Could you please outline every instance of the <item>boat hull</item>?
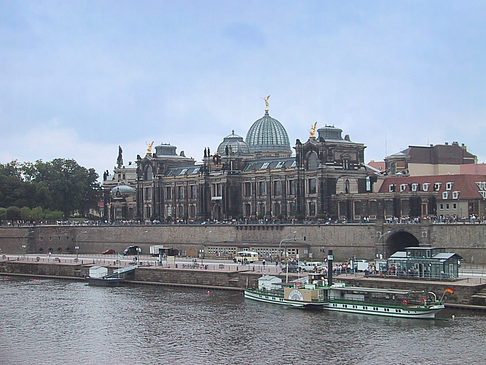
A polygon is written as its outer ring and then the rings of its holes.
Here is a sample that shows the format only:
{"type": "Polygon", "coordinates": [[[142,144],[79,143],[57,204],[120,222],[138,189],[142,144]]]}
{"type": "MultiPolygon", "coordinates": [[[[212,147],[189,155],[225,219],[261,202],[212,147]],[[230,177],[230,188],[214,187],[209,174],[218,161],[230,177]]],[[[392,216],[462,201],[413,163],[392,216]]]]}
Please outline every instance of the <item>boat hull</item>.
{"type": "Polygon", "coordinates": [[[332,303],[327,303],[323,305],[323,310],[335,311],[359,314],[376,315],[390,317],[405,318],[428,319],[434,319],[437,313],[445,308],[443,305],[439,305],[418,307],[403,307],[399,308],[395,307],[379,306],[371,304],[352,304],[346,303],[334,302],[332,303]]]}
{"type": "Polygon", "coordinates": [[[122,285],[124,280],[120,278],[96,278],[86,277],[86,280],[89,286],[111,287],[121,286],[122,285]]]}
{"type": "Polygon", "coordinates": [[[254,291],[245,290],[245,298],[248,299],[268,303],[300,308],[309,307],[317,307],[325,310],[368,315],[376,315],[390,317],[404,318],[427,319],[434,319],[438,312],[445,308],[443,304],[428,306],[404,306],[400,307],[392,306],[387,306],[364,303],[357,303],[353,304],[336,301],[328,302],[302,302],[286,299],[282,296],[278,296],[254,291]]]}

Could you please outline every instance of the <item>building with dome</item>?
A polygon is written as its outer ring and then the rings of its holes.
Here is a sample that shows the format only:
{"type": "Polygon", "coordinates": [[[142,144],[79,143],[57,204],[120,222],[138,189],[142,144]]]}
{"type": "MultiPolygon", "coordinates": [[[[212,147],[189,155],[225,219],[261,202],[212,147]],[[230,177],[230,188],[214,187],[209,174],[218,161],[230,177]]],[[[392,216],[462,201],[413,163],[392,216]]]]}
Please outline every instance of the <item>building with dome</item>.
{"type": "Polygon", "coordinates": [[[286,131],[282,124],[278,120],[271,117],[267,108],[264,116],[253,123],[248,132],[246,138],[246,142],[250,150],[257,158],[274,157],[290,157],[292,153],[288,136],[286,131]]]}
{"type": "Polygon", "coordinates": [[[241,136],[235,135],[234,129],[231,134],[225,137],[219,146],[218,145],[217,151],[220,156],[224,156],[232,154],[232,155],[245,156],[249,158],[254,157],[251,153],[248,145],[241,136]]]}
{"type": "MultiPolygon", "coordinates": [[[[303,143],[297,139],[292,152],[287,133],[282,123],[270,116],[267,107],[264,115],[250,126],[245,140],[234,132],[225,137],[213,153],[209,147],[203,149],[203,163],[196,164],[194,159],[186,157],[182,151],[178,156],[175,146],[161,144],[155,147],[155,153],[149,148],[144,157],[136,156],[136,178],[126,184],[135,189],[136,208],[132,215],[140,220],[177,220],[200,221],[206,220],[307,218],[313,219],[330,217],[336,219],[351,215],[349,205],[338,203],[337,195],[371,192],[373,182],[364,163],[364,145],[350,140],[349,136],[342,137],[342,130],[333,126],[320,127],[316,138],[314,126],[307,141],[303,143]]],[[[122,212],[122,218],[116,213],[110,213],[110,220],[126,219],[123,212],[130,213],[130,208],[118,210],[109,208],[104,211],[122,212]]],[[[111,196],[111,204],[117,204],[111,196]]]]}

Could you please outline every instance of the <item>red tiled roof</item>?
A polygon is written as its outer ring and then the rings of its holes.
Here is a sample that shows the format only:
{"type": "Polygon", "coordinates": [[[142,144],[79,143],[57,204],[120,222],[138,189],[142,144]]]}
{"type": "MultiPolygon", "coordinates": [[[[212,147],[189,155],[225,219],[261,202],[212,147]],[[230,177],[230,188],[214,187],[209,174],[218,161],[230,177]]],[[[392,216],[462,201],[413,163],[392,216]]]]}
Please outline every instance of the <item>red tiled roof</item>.
{"type": "Polygon", "coordinates": [[[383,161],[376,161],[372,160],[367,164],[370,166],[380,171],[381,172],[385,171],[385,162],[383,161]]]}
{"type": "MultiPolygon", "coordinates": [[[[440,193],[439,199],[442,199],[442,192],[447,191],[446,186],[448,182],[452,182],[453,184],[450,192],[459,191],[459,199],[481,199],[483,198],[479,191],[478,182],[486,182],[486,174],[471,175],[465,174],[460,174],[456,175],[445,175],[417,176],[391,177],[385,178],[380,188],[379,193],[387,193],[391,184],[395,184],[395,192],[400,192],[400,187],[403,183],[406,185],[403,192],[411,192],[411,184],[415,183],[420,184],[420,191],[423,191],[423,183],[429,183],[428,192],[434,192],[434,183],[440,183],[440,188],[436,192],[440,193]]],[[[452,195],[448,198],[451,199],[452,195]]]]}

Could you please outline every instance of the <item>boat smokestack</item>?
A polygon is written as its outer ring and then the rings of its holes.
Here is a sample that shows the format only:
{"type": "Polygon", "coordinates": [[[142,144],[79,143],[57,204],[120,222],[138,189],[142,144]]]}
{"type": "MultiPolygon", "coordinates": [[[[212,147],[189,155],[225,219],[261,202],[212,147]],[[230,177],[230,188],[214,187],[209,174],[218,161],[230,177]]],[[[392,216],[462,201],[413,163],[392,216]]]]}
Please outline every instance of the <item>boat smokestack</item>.
{"type": "Polygon", "coordinates": [[[333,265],[333,251],[329,249],[327,258],[328,262],[328,270],[327,274],[328,278],[328,286],[331,286],[332,284],[333,265]]]}

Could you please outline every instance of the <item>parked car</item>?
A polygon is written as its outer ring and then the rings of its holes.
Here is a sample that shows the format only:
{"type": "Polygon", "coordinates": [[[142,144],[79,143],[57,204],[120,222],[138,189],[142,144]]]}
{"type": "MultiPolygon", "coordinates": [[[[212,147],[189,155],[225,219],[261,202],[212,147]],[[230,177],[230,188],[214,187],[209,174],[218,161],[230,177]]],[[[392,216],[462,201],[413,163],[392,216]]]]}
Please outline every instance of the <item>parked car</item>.
{"type": "Polygon", "coordinates": [[[114,254],[117,252],[113,249],[108,249],[102,252],[103,255],[110,254],[114,254]]]}
{"type": "Polygon", "coordinates": [[[303,272],[312,272],[316,271],[316,272],[320,271],[325,267],[324,263],[320,262],[302,262],[298,264],[300,265],[299,266],[303,272]]]}
{"type": "Polygon", "coordinates": [[[142,250],[139,246],[128,246],[123,252],[124,255],[136,255],[141,254],[142,250]]]}

